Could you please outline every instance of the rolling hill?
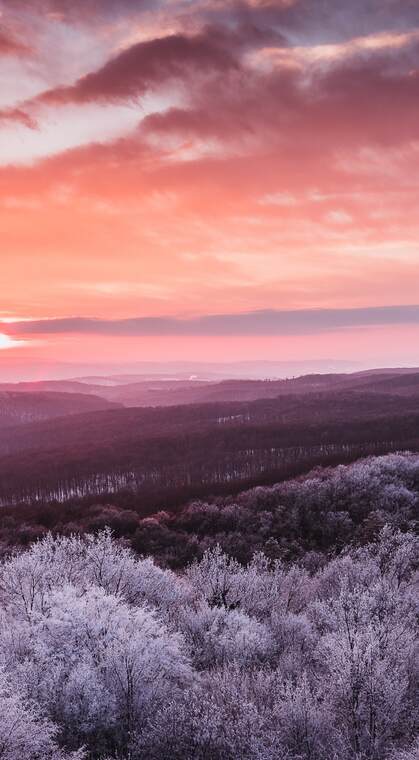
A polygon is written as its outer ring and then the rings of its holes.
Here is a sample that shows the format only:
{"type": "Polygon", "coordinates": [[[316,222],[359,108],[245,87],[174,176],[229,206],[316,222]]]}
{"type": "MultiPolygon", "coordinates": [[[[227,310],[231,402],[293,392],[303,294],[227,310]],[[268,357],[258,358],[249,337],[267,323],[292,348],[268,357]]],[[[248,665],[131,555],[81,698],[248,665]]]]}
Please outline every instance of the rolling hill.
{"type": "Polygon", "coordinates": [[[0,391],[0,431],[16,426],[24,426],[36,421],[46,420],[58,417],[77,414],[84,412],[93,412],[108,409],[117,408],[121,405],[98,396],[75,393],[37,391],[30,391],[25,393],[12,391],[0,391]]]}

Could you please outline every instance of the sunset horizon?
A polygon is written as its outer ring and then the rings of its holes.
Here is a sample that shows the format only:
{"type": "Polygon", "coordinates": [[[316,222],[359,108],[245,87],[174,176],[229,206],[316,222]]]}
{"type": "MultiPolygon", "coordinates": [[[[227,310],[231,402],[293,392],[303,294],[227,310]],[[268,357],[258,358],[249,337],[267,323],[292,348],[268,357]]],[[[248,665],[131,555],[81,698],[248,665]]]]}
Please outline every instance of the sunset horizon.
{"type": "Polygon", "coordinates": [[[160,2],[87,2],[0,0],[0,204],[2,301],[0,305],[0,371],[11,371],[12,364],[91,363],[129,364],[137,361],[328,360],[375,366],[419,365],[416,348],[419,342],[419,263],[418,182],[419,9],[412,2],[311,2],[307,0],[160,2]]]}

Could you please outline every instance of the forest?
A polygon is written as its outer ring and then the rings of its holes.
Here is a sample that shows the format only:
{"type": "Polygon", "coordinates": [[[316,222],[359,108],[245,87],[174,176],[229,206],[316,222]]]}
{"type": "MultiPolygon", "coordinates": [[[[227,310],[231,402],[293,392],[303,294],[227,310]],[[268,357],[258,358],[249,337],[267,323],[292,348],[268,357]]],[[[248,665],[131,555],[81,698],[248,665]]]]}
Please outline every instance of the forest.
{"type": "Polygon", "coordinates": [[[0,509],[0,553],[7,554],[15,547],[26,547],[49,532],[54,534],[91,533],[110,527],[115,537],[122,539],[138,554],[153,556],[161,566],[180,570],[195,559],[200,559],[206,549],[219,544],[224,551],[242,563],[249,562],[255,552],[263,551],[269,558],[299,561],[308,557],[327,557],[331,551],[339,551],[349,544],[362,544],[376,537],[378,531],[386,524],[403,531],[414,531],[419,507],[419,454],[398,453],[390,455],[366,458],[347,465],[315,469],[301,476],[272,485],[263,485],[247,490],[199,499],[192,499],[175,509],[144,510],[144,500],[130,492],[118,503],[98,497],[89,503],[81,500],[13,505],[0,509]]]}
{"type": "Polygon", "coordinates": [[[205,502],[190,503],[176,514],[161,513],[148,517],[107,505],[97,506],[81,519],[30,533],[19,543],[3,517],[0,580],[0,747],[4,760],[232,760],[416,760],[419,749],[417,737],[418,706],[417,593],[419,550],[417,520],[419,501],[419,455],[393,454],[311,472],[306,476],[205,502]]]}
{"type": "Polygon", "coordinates": [[[157,508],[173,510],[192,498],[204,498],[215,493],[232,493],[257,484],[273,483],[307,471],[315,465],[337,464],[362,457],[418,447],[418,397],[347,391],[322,393],[287,394],[271,399],[260,399],[248,402],[225,402],[150,408],[124,408],[72,414],[9,428],[0,437],[0,504],[63,502],[76,499],[93,500],[108,498],[117,504],[141,504],[143,512],[150,514],[157,508]]]}
{"type": "Polygon", "coordinates": [[[83,758],[185,760],[416,760],[419,746],[415,736],[417,725],[417,675],[415,579],[419,543],[413,534],[385,526],[374,541],[358,548],[349,547],[314,570],[299,563],[290,565],[257,552],[245,566],[230,557],[217,545],[179,574],[159,568],[151,558],[138,558],[106,530],[94,535],[53,538],[50,534],[27,550],[3,560],[0,577],[1,620],[0,633],[0,748],[4,760],[79,760],[83,758]]]}

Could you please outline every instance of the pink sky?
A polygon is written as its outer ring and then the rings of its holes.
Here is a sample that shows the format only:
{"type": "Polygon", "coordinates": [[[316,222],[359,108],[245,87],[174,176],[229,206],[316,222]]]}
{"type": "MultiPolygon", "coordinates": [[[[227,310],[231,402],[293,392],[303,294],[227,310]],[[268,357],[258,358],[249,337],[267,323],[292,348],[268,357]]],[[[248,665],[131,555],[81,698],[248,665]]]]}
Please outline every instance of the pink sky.
{"type": "Polygon", "coordinates": [[[0,370],[16,359],[62,361],[279,358],[344,358],[372,365],[418,363],[419,299],[419,5],[412,0],[289,0],[238,2],[227,0],[149,0],[0,0],[0,221],[1,237],[0,370]]]}

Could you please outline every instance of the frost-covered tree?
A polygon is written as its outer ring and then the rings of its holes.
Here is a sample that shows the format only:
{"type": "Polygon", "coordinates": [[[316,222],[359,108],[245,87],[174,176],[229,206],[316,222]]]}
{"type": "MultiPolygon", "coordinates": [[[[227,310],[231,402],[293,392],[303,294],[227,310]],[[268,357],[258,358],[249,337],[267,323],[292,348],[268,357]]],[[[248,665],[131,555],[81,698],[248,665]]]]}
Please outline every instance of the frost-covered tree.
{"type": "Polygon", "coordinates": [[[414,651],[415,612],[409,599],[402,598],[386,580],[364,588],[360,587],[350,588],[343,586],[338,597],[323,603],[323,621],[324,633],[318,645],[317,654],[323,664],[322,670],[325,678],[325,691],[341,728],[342,740],[346,743],[348,753],[374,760],[382,758],[385,748],[398,733],[407,712],[413,708],[409,698],[410,669],[413,663],[414,651]]]}
{"type": "MultiPolygon", "coordinates": [[[[210,671],[199,678],[192,689],[184,693],[183,698],[175,702],[168,701],[152,720],[148,731],[139,738],[133,753],[135,760],[146,758],[153,760],[264,760],[286,760],[288,754],[281,746],[272,713],[258,697],[258,687],[265,679],[257,673],[234,666],[210,671]]],[[[266,688],[264,683],[263,694],[266,688]]]]}
{"type": "Polygon", "coordinates": [[[85,753],[81,750],[74,752],[67,752],[60,748],[56,740],[58,731],[57,727],[42,715],[34,703],[24,699],[13,684],[7,678],[4,671],[0,670],[0,757],[4,760],[64,760],[83,760],[85,753]]]}
{"type": "Polygon", "coordinates": [[[184,634],[195,664],[200,669],[210,667],[215,664],[220,665],[233,662],[245,664],[260,663],[268,661],[273,655],[274,642],[268,627],[240,610],[230,610],[223,607],[211,607],[205,602],[201,602],[196,608],[186,607],[179,623],[184,634]]]}
{"type": "Polygon", "coordinates": [[[188,581],[199,597],[203,598],[211,607],[222,606],[228,609],[234,609],[239,606],[245,593],[245,577],[243,568],[237,561],[229,557],[222,551],[218,544],[214,549],[207,550],[200,562],[195,562],[187,571],[188,581]]]}
{"type": "Polygon", "coordinates": [[[105,747],[107,734],[112,730],[116,746],[125,746],[135,727],[144,723],[148,714],[159,702],[190,680],[190,670],[181,637],[178,633],[170,633],[152,611],[141,606],[131,607],[113,594],[108,594],[100,587],[91,586],[81,592],[75,586],[65,586],[50,593],[47,611],[35,616],[23,631],[26,636],[26,645],[23,658],[21,652],[16,653],[15,672],[28,696],[41,704],[44,710],[62,729],[68,742],[89,740],[105,747]]]}
{"type": "MultiPolygon", "coordinates": [[[[258,552],[247,564],[230,557],[218,546],[209,549],[182,574],[159,568],[151,558],[139,558],[106,530],[95,536],[46,537],[26,551],[6,558],[0,565],[0,759],[64,760],[68,758],[92,760],[325,760],[412,760],[417,756],[418,695],[417,580],[418,538],[387,525],[370,544],[345,550],[328,560],[291,563],[258,552]]],[[[224,519],[238,520],[238,511],[230,508],[224,519]]],[[[366,474],[358,473],[363,489],[368,487],[366,474]]]]}

